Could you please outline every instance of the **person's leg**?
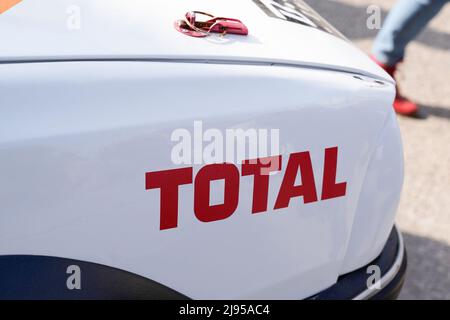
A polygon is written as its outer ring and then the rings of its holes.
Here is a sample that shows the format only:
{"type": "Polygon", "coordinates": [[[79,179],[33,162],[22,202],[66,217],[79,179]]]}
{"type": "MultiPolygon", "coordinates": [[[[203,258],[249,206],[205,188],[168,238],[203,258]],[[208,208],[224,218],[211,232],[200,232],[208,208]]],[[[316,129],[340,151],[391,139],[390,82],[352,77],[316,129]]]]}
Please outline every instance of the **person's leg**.
{"type": "Polygon", "coordinates": [[[391,10],[388,15],[382,27],[376,38],[372,49],[372,53],[376,60],[385,65],[392,66],[403,59],[405,48],[410,41],[417,36],[426,25],[441,9],[448,0],[399,0],[391,10]]]}

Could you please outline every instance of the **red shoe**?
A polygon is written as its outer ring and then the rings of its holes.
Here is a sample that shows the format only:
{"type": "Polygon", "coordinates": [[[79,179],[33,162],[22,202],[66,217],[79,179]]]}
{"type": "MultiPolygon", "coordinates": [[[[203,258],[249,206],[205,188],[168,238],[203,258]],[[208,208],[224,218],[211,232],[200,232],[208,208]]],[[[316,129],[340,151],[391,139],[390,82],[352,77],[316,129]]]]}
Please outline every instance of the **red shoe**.
{"type": "Polygon", "coordinates": [[[401,115],[408,116],[416,116],[418,113],[418,109],[419,111],[417,104],[411,101],[397,93],[396,97],[393,104],[394,109],[396,113],[401,115]]]}
{"type": "MultiPolygon", "coordinates": [[[[398,88],[397,86],[395,101],[394,99],[393,107],[396,113],[401,115],[408,116],[415,116],[418,112],[418,108],[417,104],[409,100],[403,96],[399,92],[398,88]]],[[[386,65],[380,62],[373,56],[371,56],[372,60],[378,64],[382,68],[390,75],[395,79],[395,73],[398,65],[390,66],[386,65]]]]}

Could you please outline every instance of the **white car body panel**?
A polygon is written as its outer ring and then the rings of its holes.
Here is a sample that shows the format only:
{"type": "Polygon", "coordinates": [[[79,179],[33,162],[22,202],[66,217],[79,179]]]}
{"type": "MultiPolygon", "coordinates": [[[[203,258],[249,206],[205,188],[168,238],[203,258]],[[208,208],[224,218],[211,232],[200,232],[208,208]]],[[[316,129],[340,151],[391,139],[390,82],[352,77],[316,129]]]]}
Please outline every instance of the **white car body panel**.
{"type": "Polygon", "coordinates": [[[208,0],[164,1],[130,0],[125,3],[119,0],[64,0],[55,2],[47,0],[29,0],[6,12],[0,22],[0,37],[5,45],[0,47],[0,61],[79,59],[192,59],[282,63],[297,65],[328,67],[369,74],[392,82],[391,78],[380,68],[370,61],[364,53],[351,46],[345,41],[322,31],[304,27],[278,19],[270,18],[250,0],[212,1],[208,0]],[[196,9],[225,16],[241,18],[251,31],[247,37],[229,35],[222,41],[210,38],[199,40],[174,31],[173,23],[188,11],[196,9]],[[74,7],[79,9],[80,29],[70,30],[71,13],[74,7]]]}
{"type": "MultiPolygon", "coordinates": [[[[321,31],[268,17],[251,1],[228,2],[214,1],[130,1],[125,4],[113,1],[61,1],[52,5],[30,0],[20,4],[0,18],[0,37],[7,39],[0,44],[0,167],[0,255],[19,254],[58,256],[99,263],[129,271],[154,280],[193,298],[246,298],[297,299],[305,298],[332,285],[340,275],[365,265],[378,255],[391,230],[403,180],[402,153],[399,132],[391,106],[395,91],[392,79],[360,52],[345,41],[321,31]],[[180,186],[179,195],[179,221],[177,229],[159,230],[159,191],[145,189],[145,172],[179,168],[171,160],[171,133],[178,128],[192,129],[194,120],[202,120],[205,128],[279,128],[284,169],[290,153],[310,150],[317,189],[321,190],[325,148],[339,146],[337,181],[347,181],[347,191],[344,197],[304,204],[301,198],[292,199],[288,209],[272,210],[284,172],[270,176],[268,212],[251,215],[253,178],[241,176],[239,206],[229,219],[207,223],[198,221],[193,214],[193,185],[180,186]],[[227,36],[229,42],[225,44],[184,36],[173,29],[173,21],[187,11],[196,9],[241,18],[251,30],[249,37],[227,36]],[[82,7],[85,21],[80,32],[68,32],[56,14],[74,2],[82,7]],[[291,37],[302,41],[285,41],[291,37]]],[[[224,190],[219,186],[211,197],[221,199],[224,190]]],[[[203,166],[194,164],[194,175],[203,166]]]]}

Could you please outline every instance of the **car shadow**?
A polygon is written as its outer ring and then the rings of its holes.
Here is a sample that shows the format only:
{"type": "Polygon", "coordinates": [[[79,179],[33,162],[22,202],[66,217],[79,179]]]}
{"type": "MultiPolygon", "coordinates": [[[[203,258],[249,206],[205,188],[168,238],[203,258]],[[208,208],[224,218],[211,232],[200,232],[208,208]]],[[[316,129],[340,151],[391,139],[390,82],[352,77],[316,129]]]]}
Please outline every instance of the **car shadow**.
{"type": "Polygon", "coordinates": [[[450,246],[445,243],[416,235],[407,232],[403,232],[403,236],[407,252],[408,262],[405,284],[398,299],[450,299],[450,246]]]}

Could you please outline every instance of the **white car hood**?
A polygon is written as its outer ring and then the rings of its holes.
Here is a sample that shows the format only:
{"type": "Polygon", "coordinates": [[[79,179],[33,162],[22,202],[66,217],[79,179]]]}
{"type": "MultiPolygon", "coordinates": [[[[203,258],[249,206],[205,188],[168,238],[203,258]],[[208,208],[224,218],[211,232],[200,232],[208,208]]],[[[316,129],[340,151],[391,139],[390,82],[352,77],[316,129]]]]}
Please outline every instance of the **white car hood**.
{"type": "Polygon", "coordinates": [[[59,1],[27,0],[18,4],[0,16],[0,62],[93,59],[197,59],[260,63],[275,63],[326,68],[364,74],[392,82],[391,78],[362,52],[345,40],[318,29],[270,17],[253,1],[186,0],[182,2],[171,0],[160,1],[138,0],[121,1],[115,0],[71,0],[59,1]],[[249,36],[226,35],[226,38],[194,38],[181,34],[174,29],[174,21],[183,17],[186,11],[199,10],[212,13],[216,15],[241,19],[249,29],[249,36]]]}

